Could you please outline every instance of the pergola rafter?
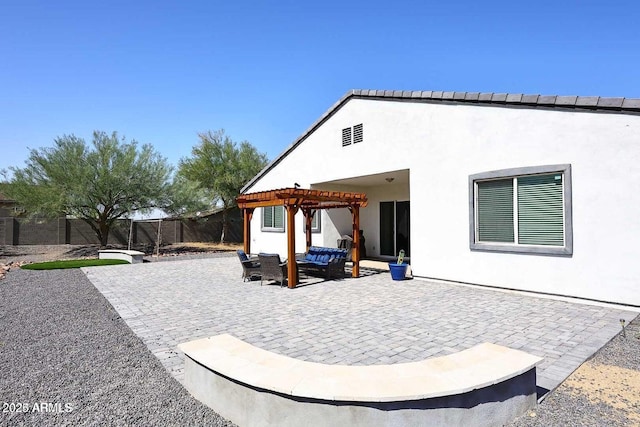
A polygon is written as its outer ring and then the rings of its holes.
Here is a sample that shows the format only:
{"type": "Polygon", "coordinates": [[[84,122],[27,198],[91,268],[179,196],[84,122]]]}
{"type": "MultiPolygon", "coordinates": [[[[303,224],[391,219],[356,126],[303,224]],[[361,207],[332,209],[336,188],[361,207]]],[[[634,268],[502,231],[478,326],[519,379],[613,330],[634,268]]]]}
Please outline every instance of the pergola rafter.
{"type": "Polygon", "coordinates": [[[349,209],[352,215],[353,237],[352,261],[353,261],[352,277],[359,277],[360,246],[359,221],[359,209],[367,206],[367,199],[364,193],[334,191],[293,188],[280,189],[244,194],[237,197],[238,207],[243,210],[244,226],[244,251],[250,254],[250,222],[252,218],[254,209],[259,207],[284,206],[287,213],[287,239],[288,275],[288,288],[294,288],[298,282],[297,271],[295,260],[295,214],[301,209],[305,218],[306,230],[306,246],[308,251],[311,244],[311,223],[315,211],[320,210],[343,208],[349,209]]]}

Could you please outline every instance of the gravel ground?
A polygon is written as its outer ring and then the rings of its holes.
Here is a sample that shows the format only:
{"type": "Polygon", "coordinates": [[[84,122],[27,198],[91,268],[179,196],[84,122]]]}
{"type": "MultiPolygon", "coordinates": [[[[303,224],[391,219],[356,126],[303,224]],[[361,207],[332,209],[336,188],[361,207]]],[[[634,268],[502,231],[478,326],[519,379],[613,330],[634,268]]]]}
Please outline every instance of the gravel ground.
{"type": "Polygon", "coordinates": [[[554,426],[625,426],[640,426],[640,316],[625,327],[625,333],[621,332],[589,360],[578,369],[534,410],[522,416],[509,425],[513,427],[554,426]]]}
{"type": "Polygon", "coordinates": [[[0,426],[123,425],[156,426],[229,426],[233,425],[196,400],[169,374],[105,299],[86,278],[82,271],[77,270],[31,271],[23,270],[11,271],[0,283],[0,386],[0,426]]]}

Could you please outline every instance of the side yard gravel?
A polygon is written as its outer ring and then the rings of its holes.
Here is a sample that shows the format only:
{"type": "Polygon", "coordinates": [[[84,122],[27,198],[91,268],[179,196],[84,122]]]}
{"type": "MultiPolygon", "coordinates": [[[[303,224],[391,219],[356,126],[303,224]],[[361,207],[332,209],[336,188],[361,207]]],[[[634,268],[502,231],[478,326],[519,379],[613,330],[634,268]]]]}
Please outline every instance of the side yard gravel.
{"type": "Polygon", "coordinates": [[[0,397],[0,425],[50,426],[73,425],[91,425],[234,426],[192,397],[163,367],[80,270],[35,271],[19,270],[10,272],[0,283],[0,397]]]}
{"type": "Polygon", "coordinates": [[[619,427],[640,426],[640,316],[626,326],[625,333],[621,332],[579,368],[553,392],[534,410],[520,417],[512,423],[510,427],[559,426],[596,426],[619,427]]]}

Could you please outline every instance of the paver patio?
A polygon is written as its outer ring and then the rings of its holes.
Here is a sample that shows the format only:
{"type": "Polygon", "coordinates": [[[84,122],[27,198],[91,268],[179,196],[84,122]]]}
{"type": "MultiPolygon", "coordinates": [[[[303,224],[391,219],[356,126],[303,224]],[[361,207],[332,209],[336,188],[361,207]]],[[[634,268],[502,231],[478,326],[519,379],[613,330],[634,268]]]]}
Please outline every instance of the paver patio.
{"type": "Polygon", "coordinates": [[[211,258],[84,269],[88,277],[175,378],[183,382],[183,355],[175,348],[179,343],[224,333],[229,333],[258,347],[295,358],[322,363],[359,365],[403,363],[456,352],[483,342],[490,342],[525,351],[545,358],[538,368],[537,386],[550,390],[555,388],[583,362],[612,338],[621,329],[620,318],[629,322],[638,315],[637,311],[615,307],[577,303],[493,290],[417,279],[399,282],[392,281],[388,272],[334,281],[309,281],[292,290],[273,284],[260,285],[259,281],[243,283],[240,264],[235,254],[211,258]]]}

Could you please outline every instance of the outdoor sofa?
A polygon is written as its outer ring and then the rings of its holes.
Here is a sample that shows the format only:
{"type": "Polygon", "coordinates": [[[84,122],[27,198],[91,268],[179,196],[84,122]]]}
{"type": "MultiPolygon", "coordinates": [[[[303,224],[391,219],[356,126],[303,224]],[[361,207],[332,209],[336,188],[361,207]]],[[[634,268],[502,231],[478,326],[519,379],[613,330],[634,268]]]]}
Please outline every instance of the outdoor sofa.
{"type": "Polygon", "coordinates": [[[297,254],[296,261],[300,272],[315,274],[323,274],[328,280],[332,277],[340,278],[344,277],[345,273],[344,269],[348,251],[346,249],[330,248],[311,246],[306,254],[297,254]]]}

